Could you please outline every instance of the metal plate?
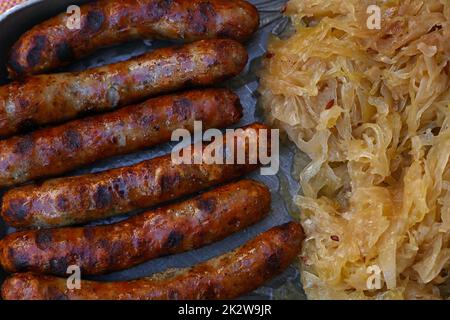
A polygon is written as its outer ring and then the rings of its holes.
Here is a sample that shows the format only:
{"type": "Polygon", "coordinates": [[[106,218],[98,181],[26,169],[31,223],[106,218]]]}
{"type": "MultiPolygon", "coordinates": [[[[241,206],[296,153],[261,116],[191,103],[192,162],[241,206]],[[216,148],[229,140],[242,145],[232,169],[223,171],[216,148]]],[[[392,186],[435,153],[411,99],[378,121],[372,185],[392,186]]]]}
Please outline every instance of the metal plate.
{"type": "MultiPolygon", "coordinates": [[[[249,176],[268,185],[272,193],[272,210],[269,216],[259,223],[221,241],[200,249],[185,253],[156,259],[127,270],[97,277],[89,277],[92,279],[114,281],[133,279],[147,276],[169,268],[190,266],[231,250],[271,227],[290,220],[289,208],[295,208],[291,202],[292,196],[298,192],[298,184],[290,176],[295,149],[291,144],[281,145],[280,160],[281,166],[278,176],[259,176],[259,171],[249,176]]],[[[237,126],[241,126],[257,121],[262,121],[257,106],[257,76],[255,72],[260,67],[260,57],[264,55],[268,37],[271,32],[279,33],[287,27],[288,21],[280,14],[286,0],[252,0],[261,12],[261,28],[247,45],[250,56],[249,64],[241,75],[222,85],[232,89],[239,95],[245,110],[244,117],[237,126]]],[[[69,5],[86,3],[86,0],[31,0],[0,15],[0,83],[7,83],[5,64],[8,50],[24,31],[60,12],[65,12],[69,5]]],[[[80,70],[127,59],[158,47],[171,44],[163,41],[136,41],[111,48],[100,50],[91,56],[61,70],[64,71],[80,70]]],[[[248,299],[305,299],[299,278],[299,272],[295,266],[291,266],[285,272],[252,293],[241,298],[248,299]]],[[[74,175],[99,171],[132,164],[170,152],[172,145],[170,143],[125,156],[112,158],[81,169],[69,174],[74,175]]],[[[15,230],[0,223],[0,237],[15,230]]],[[[129,215],[98,222],[99,223],[111,223],[127,217],[129,215]]],[[[0,270],[0,283],[5,279],[6,273],[0,270]]]]}

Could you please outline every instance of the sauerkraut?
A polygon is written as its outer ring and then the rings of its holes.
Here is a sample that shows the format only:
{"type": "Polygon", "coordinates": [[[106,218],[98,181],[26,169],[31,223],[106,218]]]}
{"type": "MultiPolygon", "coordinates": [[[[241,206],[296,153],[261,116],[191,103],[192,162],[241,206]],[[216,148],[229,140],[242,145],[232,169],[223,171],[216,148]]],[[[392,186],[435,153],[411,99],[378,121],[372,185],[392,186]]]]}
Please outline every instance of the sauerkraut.
{"type": "Polygon", "coordinates": [[[294,172],[302,187],[302,194],[295,198],[301,221],[307,235],[301,256],[302,283],[309,299],[416,299],[443,298],[442,284],[447,282],[450,263],[450,78],[450,2],[446,0],[363,1],[359,0],[290,0],[285,13],[292,19],[294,31],[286,38],[271,37],[261,73],[261,101],[268,118],[274,125],[283,129],[300,150],[309,157],[310,162],[300,170],[301,160],[294,172]],[[380,10],[380,29],[368,28],[368,19],[374,19],[374,3],[380,10]],[[378,285],[369,287],[374,275],[380,277],[378,285]]]}

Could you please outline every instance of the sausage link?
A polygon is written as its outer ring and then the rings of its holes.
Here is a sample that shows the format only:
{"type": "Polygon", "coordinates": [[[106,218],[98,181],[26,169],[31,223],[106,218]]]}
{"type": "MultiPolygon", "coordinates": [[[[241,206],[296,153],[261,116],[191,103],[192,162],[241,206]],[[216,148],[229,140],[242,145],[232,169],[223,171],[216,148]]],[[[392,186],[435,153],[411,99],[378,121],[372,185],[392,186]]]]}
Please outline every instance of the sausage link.
{"type": "Polygon", "coordinates": [[[248,59],[246,49],[239,43],[232,40],[205,40],[179,47],[165,48],[159,49],[127,61],[74,73],[62,73],[30,77],[21,82],[15,82],[0,87],[0,136],[6,137],[19,132],[28,131],[42,125],[58,123],[75,118],[86,113],[110,111],[118,107],[125,106],[139,102],[148,97],[170,92],[186,87],[212,85],[239,74],[245,66],[248,59]]]}
{"type": "Polygon", "coordinates": [[[219,188],[183,202],[156,209],[112,225],[88,227],[46,229],[17,232],[9,235],[0,241],[0,262],[4,269],[10,272],[30,271],[50,274],[65,275],[69,265],[78,265],[83,275],[92,275],[127,269],[148,260],[162,256],[191,250],[219,240],[262,219],[270,211],[270,192],[264,185],[250,180],[243,180],[219,188]]]}
{"type": "Polygon", "coordinates": [[[257,9],[248,2],[239,0],[138,0],[104,0],[81,6],[81,28],[77,30],[70,30],[67,26],[69,16],[63,13],[36,26],[24,34],[15,44],[11,50],[8,63],[8,69],[11,78],[16,78],[20,76],[41,73],[63,65],[92,53],[99,48],[105,47],[135,39],[180,39],[187,41],[215,38],[230,38],[240,41],[245,41],[256,31],[259,25],[259,15],[257,9]]]}
{"type": "MultiPolygon", "coordinates": [[[[24,228],[37,227],[44,228],[83,223],[131,211],[135,209],[146,208],[193,193],[200,191],[217,184],[230,181],[258,168],[259,164],[251,164],[250,155],[249,141],[245,139],[245,163],[239,165],[237,161],[232,164],[207,163],[193,164],[196,151],[193,145],[185,149],[190,155],[191,164],[187,163],[175,164],[172,160],[171,154],[145,161],[132,166],[119,168],[93,174],[49,180],[39,185],[29,185],[13,189],[4,194],[1,214],[5,222],[16,228],[24,228]]],[[[265,132],[269,132],[267,126],[256,123],[242,128],[243,135],[253,131],[258,138],[265,132]]],[[[227,142],[225,137],[222,142],[222,146],[226,148],[227,142]]],[[[204,149],[209,145],[205,144],[204,149]]]]}
{"type": "Polygon", "coordinates": [[[6,300],[42,300],[73,299],[94,300],[98,299],[111,300],[130,300],[135,299],[155,300],[159,299],[166,300],[182,299],[186,300],[215,299],[231,299],[236,298],[257,288],[265,282],[283,271],[293,260],[300,251],[304,237],[301,225],[291,222],[268,230],[236,250],[188,269],[172,270],[146,278],[124,282],[99,282],[82,280],[81,289],[77,290],[68,290],[65,279],[29,273],[16,274],[7,279],[2,286],[2,297],[6,300]]]}
{"type": "Polygon", "coordinates": [[[0,187],[15,185],[38,178],[58,175],[107,157],[129,153],[165,142],[170,141],[173,130],[183,128],[193,132],[194,128],[194,121],[202,121],[204,129],[211,128],[222,128],[238,122],[242,115],[242,107],[237,96],[229,90],[212,89],[203,91],[194,91],[168,96],[155,98],[138,105],[126,107],[115,112],[74,121],[57,127],[44,129],[24,136],[14,137],[0,142],[0,187]]]}

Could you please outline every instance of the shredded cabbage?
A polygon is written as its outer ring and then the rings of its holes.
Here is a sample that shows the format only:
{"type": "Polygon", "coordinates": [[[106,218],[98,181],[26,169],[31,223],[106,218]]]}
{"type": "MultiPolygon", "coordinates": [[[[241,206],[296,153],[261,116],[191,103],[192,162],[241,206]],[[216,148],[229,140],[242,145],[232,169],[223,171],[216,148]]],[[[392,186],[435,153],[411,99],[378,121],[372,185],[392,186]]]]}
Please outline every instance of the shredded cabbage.
{"type": "Polygon", "coordinates": [[[285,13],[292,18],[294,31],[287,39],[272,37],[269,42],[269,53],[263,62],[260,91],[264,110],[272,123],[283,129],[300,150],[308,155],[310,162],[300,170],[296,168],[303,193],[295,198],[307,237],[301,255],[302,282],[309,299],[417,299],[442,298],[441,285],[447,281],[450,264],[450,81],[450,2],[446,0],[362,0],[290,0],[285,13]],[[370,30],[367,26],[367,7],[376,3],[381,9],[381,29],[370,30]],[[372,265],[380,268],[381,286],[376,288],[367,286],[372,265]]]}

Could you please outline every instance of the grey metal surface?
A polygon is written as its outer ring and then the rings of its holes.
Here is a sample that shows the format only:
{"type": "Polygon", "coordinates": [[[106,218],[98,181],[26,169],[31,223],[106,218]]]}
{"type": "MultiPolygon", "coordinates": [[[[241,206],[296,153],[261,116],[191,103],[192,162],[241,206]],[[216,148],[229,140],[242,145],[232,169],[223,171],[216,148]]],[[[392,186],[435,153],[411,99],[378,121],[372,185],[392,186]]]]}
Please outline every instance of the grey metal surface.
{"type": "MultiPolygon", "coordinates": [[[[296,194],[299,185],[292,179],[290,174],[293,160],[294,150],[293,145],[282,145],[280,159],[281,167],[278,176],[260,176],[259,171],[249,176],[264,183],[270,187],[273,199],[272,210],[269,216],[259,223],[222,241],[200,249],[151,261],[127,270],[98,277],[91,277],[91,279],[114,281],[139,278],[174,267],[186,267],[224,253],[231,250],[273,226],[283,223],[291,219],[288,208],[293,208],[291,195],[296,194]]],[[[244,119],[236,126],[240,126],[257,121],[262,121],[257,106],[257,95],[256,90],[258,85],[256,72],[260,65],[260,57],[265,54],[268,36],[272,32],[279,32],[286,28],[288,21],[280,14],[286,0],[252,0],[261,12],[261,28],[255,36],[247,45],[250,55],[250,61],[244,72],[240,76],[222,85],[233,89],[240,97],[245,110],[244,119]]],[[[66,10],[69,5],[86,3],[86,0],[32,0],[0,15],[0,83],[7,83],[5,64],[8,50],[24,31],[36,24],[66,10]]],[[[153,49],[170,44],[166,41],[137,41],[107,49],[103,49],[91,56],[63,69],[64,70],[78,70],[123,60],[153,49]]],[[[242,299],[305,299],[300,283],[298,271],[295,266],[291,266],[287,271],[242,299]]],[[[132,164],[170,152],[172,145],[171,143],[128,155],[105,160],[77,171],[70,173],[70,175],[101,171],[111,168],[132,164]]],[[[15,230],[8,228],[0,220],[0,237],[15,230]]],[[[97,223],[110,223],[125,218],[126,216],[102,221],[97,223]]],[[[0,270],[0,284],[6,274],[0,270]]]]}

